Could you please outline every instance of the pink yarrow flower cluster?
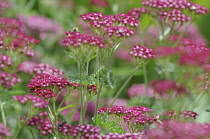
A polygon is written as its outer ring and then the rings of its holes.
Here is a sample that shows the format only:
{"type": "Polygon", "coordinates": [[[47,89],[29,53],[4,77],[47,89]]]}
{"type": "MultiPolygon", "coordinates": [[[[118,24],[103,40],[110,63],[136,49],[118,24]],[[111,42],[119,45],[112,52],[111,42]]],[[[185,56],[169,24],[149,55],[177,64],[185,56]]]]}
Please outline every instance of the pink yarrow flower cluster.
{"type": "MultiPolygon", "coordinates": [[[[56,96],[56,92],[68,87],[69,88],[73,90],[80,86],[80,84],[79,83],[75,83],[70,81],[66,78],[64,78],[60,76],[54,76],[42,73],[37,75],[30,80],[29,79],[30,83],[26,86],[30,88],[30,92],[32,92],[41,97],[45,98],[49,98],[54,97],[56,96]]],[[[97,87],[94,85],[87,85],[87,91],[90,93],[97,93],[97,87]]],[[[83,84],[82,86],[84,86],[83,84]]]]}
{"type": "Polygon", "coordinates": [[[12,62],[10,56],[4,55],[0,55],[0,69],[2,69],[8,66],[11,66],[12,64],[12,62]]]}
{"type": "Polygon", "coordinates": [[[156,94],[157,92],[161,97],[166,98],[168,98],[170,95],[175,96],[173,95],[177,96],[182,95],[180,94],[186,95],[190,94],[189,93],[186,89],[182,84],[177,82],[173,80],[156,80],[152,81],[151,85],[154,89],[156,94]],[[173,94],[170,94],[171,93],[173,94]]]}
{"type": "Polygon", "coordinates": [[[150,12],[145,8],[143,7],[141,7],[132,9],[131,10],[127,12],[127,15],[131,16],[135,18],[137,21],[141,16],[142,15],[150,12]]]}
{"type": "Polygon", "coordinates": [[[41,109],[47,108],[47,107],[49,103],[43,99],[39,97],[32,95],[26,95],[22,96],[13,96],[13,100],[15,100],[21,103],[26,103],[30,102],[34,104],[32,105],[35,107],[37,107],[41,109]]]}
{"type": "Polygon", "coordinates": [[[168,116],[170,118],[179,118],[192,119],[193,120],[197,118],[198,114],[195,112],[187,110],[181,111],[180,111],[178,115],[175,110],[171,110],[169,111],[163,113],[163,114],[168,116]]]}
{"type": "Polygon", "coordinates": [[[40,38],[43,39],[49,37],[49,35],[53,34],[54,35],[59,35],[61,34],[63,30],[61,26],[57,23],[46,17],[38,15],[33,15],[29,16],[25,15],[18,15],[18,19],[22,22],[25,24],[23,25],[25,25],[23,30],[28,33],[32,35],[36,35],[40,38]]]}
{"type": "Polygon", "coordinates": [[[171,121],[163,121],[162,124],[158,125],[157,128],[151,129],[145,132],[145,139],[164,139],[168,138],[181,139],[197,139],[199,138],[206,139],[210,137],[210,131],[209,133],[210,128],[207,124],[203,124],[192,122],[181,122],[173,120],[169,120],[171,121]]]}
{"type": "Polygon", "coordinates": [[[134,129],[136,130],[149,125],[154,124],[152,123],[156,122],[158,115],[152,115],[152,110],[147,107],[143,106],[139,107],[135,107],[127,108],[123,106],[114,106],[109,109],[110,107],[105,107],[98,110],[98,112],[99,114],[104,113],[106,113],[108,109],[110,110],[108,112],[109,115],[115,115],[116,117],[120,117],[126,124],[128,129],[133,130],[130,132],[135,132],[134,129]]]}
{"type": "Polygon", "coordinates": [[[146,59],[150,58],[154,58],[155,56],[155,55],[152,49],[144,47],[145,46],[135,45],[132,49],[131,47],[131,52],[128,53],[133,57],[146,59]]]}
{"type": "Polygon", "coordinates": [[[73,32],[69,31],[67,32],[66,33],[66,38],[64,38],[62,42],[64,46],[71,46],[75,47],[84,46],[97,46],[101,48],[104,48],[106,46],[102,39],[103,38],[91,36],[83,34],[82,34],[79,32],[73,32]]]}
{"type": "Polygon", "coordinates": [[[197,14],[206,14],[208,11],[208,9],[203,6],[199,5],[189,1],[185,0],[142,0],[142,4],[146,6],[147,6],[158,9],[168,9],[166,8],[178,9],[182,10],[183,9],[189,9],[187,10],[192,11],[196,13],[197,14]]]}
{"type": "Polygon", "coordinates": [[[159,14],[160,15],[162,19],[169,19],[174,22],[186,22],[192,20],[191,18],[182,13],[183,12],[177,9],[173,9],[170,11],[160,11],[159,14]]]}
{"type": "Polygon", "coordinates": [[[0,123],[0,139],[7,138],[5,137],[10,137],[11,135],[10,129],[6,126],[4,124],[0,123]]]}
{"type": "Polygon", "coordinates": [[[131,98],[133,98],[139,96],[146,97],[144,96],[153,97],[154,96],[154,92],[152,88],[149,86],[148,87],[148,91],[147,89],[148,93],[147,95],[146,89],[146,85],[144,84],[133,84],[127,91],[128,96],[131,98]]]}
{"type": "Polygon", "coordinates": [[[1,86],[5,88],[9,88],[16,85],[16,84],[21,82],[21,79],[19,78],[18,77],[16,74],[6,73],[8,72],[1,71],[0,74],[0,82],[1,86]]]}

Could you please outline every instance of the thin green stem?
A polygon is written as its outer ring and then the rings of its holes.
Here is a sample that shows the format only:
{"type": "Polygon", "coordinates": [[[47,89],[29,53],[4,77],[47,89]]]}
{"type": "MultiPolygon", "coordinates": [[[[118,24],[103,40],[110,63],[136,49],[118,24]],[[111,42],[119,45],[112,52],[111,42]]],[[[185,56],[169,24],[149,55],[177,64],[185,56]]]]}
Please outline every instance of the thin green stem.
{"type": "Polygon", "coordinates": [[[109,107],[108,112],[110,108],[111,108],[115,101],[123,90],[131,79],[136,72],[139,67],[140,66],[137,66],[130,75],[122,86],[117,93],[114,98],[112,102],[109,107]]]}
{"type": "Polygon", "coordinates": [[[81,100],[80,104],[81,103],[80,118],[79,124],[84,124],[84,118],[83,120],[84,110],[84,93],[82,85],[82,65],[81,61],[78,61],[78,67],[80,79],[80,102],[81,100]]]}
{"type": "Polygon", "coordinates": [[[143,64],[143,68],[144,80],[144,85],[145,83],[147,98],[149,96],[148,91],[148,82],[147,73],[146,64],[143,64]]]}
{"type": "Polygon", "coordinates": [[[177,40],[172,47],[173,47],[177,46],[180,41],[189,27],[192,23],[192,20],[191,20],[182,32],[177,40]]]}
{"type": "Polygon", "coordinates": [[[0,108],[1,112],[2,122],[6,127],[7,125],[5,115],[4,109],[3,106],[4,105],[1,99],[0,100],[0,108]]]}

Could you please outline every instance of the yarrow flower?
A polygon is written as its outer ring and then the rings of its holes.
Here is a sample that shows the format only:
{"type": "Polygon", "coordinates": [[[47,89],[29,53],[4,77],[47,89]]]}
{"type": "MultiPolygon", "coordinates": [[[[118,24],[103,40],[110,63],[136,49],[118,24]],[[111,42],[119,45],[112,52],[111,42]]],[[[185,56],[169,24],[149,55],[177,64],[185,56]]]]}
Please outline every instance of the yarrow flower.
{"type": "Polygon", "coordinates": [[[168,138],[185,139],[191,139],[206,138],[206,139],[210,137],[210,135],[209,130],[210,130],[209,126],[206,125],[208,124],[203,124],[191,122],[181,122],[173,120],[169,120],[171,121],[162,121],[162,124],[158,125],[158,127],[153,129],[150,129],[145,132],[145,139],[163,139],[168,138]]]}
{"type": "Polygon", "coordinates": [[[145,46],[135,45],[132,49],[131,47],[131,52],[128,53],[133,57],[146,59],[150,58],[154,58],[155,56],[155,55],[152,49],[144,47],[145,46]]]}
{"type": "MultiPolygon", "coordinates": [[[[74,83],[70,81],[66,78],[64,78],[60,76],[54,76],[42,73],[37,75],[30,80],[29,79],[30,83],[26,86],[30,88],[30,92],[32,92],[36,94],[41,97],[48,98],[54,97],[56,96],[55,92],[61,90],[67,87],[73,90],[80,86],[80,84],[78,83],[74,83]]],[[[88,92],[91,93],[97,93],[97,87],[94,85],[87,85],[88,92]]],[[[84,86],[83,84],[82,86],[84,86]]]]}
{"type": "Polygon", "coordinates": [[[141,133],[127,133],[123,134],[115,133],[107,133],[109,134],[101,135],[100,138],[105,139],[139,139],[143,138],[143,134],[141,133]]]}
{"type": "Polygon", "coordinates": [[[103,29],[109,37],[110,37],[114,36],[113,40],[120,37],[127,37],[131,36],[135,33],[134,30],[131,30],[125,27],[121,26],[114,26],[116,27],[111,27],[103,28],[103,29]]]}
{"type": "Polygon", "coordinates": [[[52,88],[57,87],[55,88],[60,90],[70,85],[70,84],[73,85],[75,84],[71,84],[70,81],[69,81],[65,78],[58,76],[52,76],[47,74],[41,73],[43,74],[39,74],[34,77],[30,80],[30,83],[26,86],[30,88],[30,92],[34,92],[35,93],[39,96],[45,97],[49,98],[47,97],[53,97],[56,95],[53,92],[52,88]]]}
{"type": "Polygon", "coordinates": [[[11,66],[12,65],[12,61],[10,57],[11,56],[4,55],[0,55],[0,69],[2,69],[8,66],[11,66]]]}
{"type": "Polygon", "coordinates": [[[73,32],[70,31],[66,32],[66,38],[64,38],[62,42],[64,46],[71,46],[75,47],[84,46],[97,46],[101,48],[104,48],[105,47],[105,43],[103,42],[102,38],[98,37],[90,36],[83,34],[82,34],[79,32],[73,32]]]}
{"type": "Polygon", "coordinates": [[[9,88],[15,85],[16,85],[16,84],[21,82],[21,78],[20,80],[16,74],[13,74],[2,71],[0,73],[0,82],[1,86],[5,88],[9,88]]]}
{"type": "Polygon", "coordinates": [[[181,11],[177,9],[173,9],[170,11],[160,11],[159,14],[160,15],[162,19],[169,19],[174,22],[176,21],[177,22],[186,22],[192,20],[192,19],[181,12],[181,11]]]}
{"type": "Polygon", "coordinates": [[[33,103],[33,106],[36,107],[40,108],[41,109],[47,108],[48,104],[48,102],[41,98],[33,95],[25,95],[23,96],[13,96],[13,100],[16,100],[21,103],[25,103],[29,102],[33,103]]]}
{"type": "Polygon", "coordinates": [[[100,128],[92,125],[71,125],[65,124],[63,125],[58,127],[58,132],[60,132],[64,134],[65,136],[80,137],[80,139],[85,139],[90,137],[94,135],[98,135],[101,130],[100,128]]]}
{"type": "Polygon", "coordinates": [[[144,84],[133,84],[127,91],[128,96],[131,98],[133,98],[137,96],[140,96],[145,97],[143,96],[153,97],[154,96],[154,92],[152,88],[148,86],[148,91],[147,89],[148,93],[147,95],[146,89],[146,85],[144,84]]]}
{"type": "Polygon", "coordinates": [[[184,118],[185,120],[188,119],[192,119],[193,120],[197,118],[198,114],[195,112],[187,110],[181,111],[177,114],[178,113],[174,110],[169,110],[171,111],[164,112],[163,114],[168,116],[170,119],[173,118],[184,118]]]}
{"type": "Polygon", "coordinates": [[[134,17],[137,21],[141,16],[143,14],[149,13],[149,12],[146,8],[142,7],[138,7],[140,8],[135,8],[130,10],[130,11],[127,12],[127,15],[134,17]]]}
{"type": "Polygon", "coordinates": [[[63,76],[64,74],[65,73],[61,70],[57,68],[54,68],[47,64],[42,63],[40,64],[36,64],[33,68],[33,72],[36,74],[42,74],[40,73],[48,74],[54,76],[63,76]]]}
{"type": "Polygon", "coordinates": [[[121,14],[115,15],[109,15],[107,16],[101,13],[86,13],[88,14],[84,14],[80,16],[82,19],[82,20],[86,21],[89,25],[95,27],[95,28],[99,28],[103,27],[102,28],[114,26],[124,26],[128,28],[129,29],[133,29],[131,28],[140,26],[137,24],[141,21],[137,21],[134,17],[128,16],[130,15],[119,13],[121,14]]]}
{"type": "Polygon", "coordinates": [[[55,35],[59,35],[61,34],[63,29],[60,27],[62,26],[58,25],[59,24],[46,17],[38,15],[29,15],[31,16],[23,15],[18,15],[18,19],[22,22],[23,22],[25,26],[24,27],[24,31],[32,35],[35,35],[42,39],[48,37],[52,34],[55,35]]]}
{"type": "Polygon", "coordinates": [[[108,107],[105,107],[98,110],[98,112],[99,114],[106,113],[108,109],[109,109],[108,115],[112,116],[112,121],[114,117],[113,117],[115,114],[116,118],[119,117],[123,120],[127,127],[130,131],[131,132],[136,132],[136,130],[141,130],[146,126],[150,125],[157,121],[157,117],[160,117],[157,115],[152,115],[152,110],[147,107],[143,106],[139,107],[135,107],[127,108],[123,106],[112,106],[114,107],[110,107],[110,110],[108,107]]]}
{"type": "Polygon", "coordinates": [[[154,89],[156,94],[157,92],[161,97],[166,98],[167,98],[171,95],[168,93],[173,93],[171,94],[178,96],[182,94],[186,95],[190,94],[189,93],[186,89],[182,84],[175,82],[177,81],[171,80],[156,80],[152,81],[151,85],[154,89]]]}
{"type": "Polygon", "coordinates": [[[25,61],[23,62],[19,65],[18,66],[19,71],[20,71],[31,74],[33,73],[33,69],[36,65],[37,64],[31,61],[25,61]]]}
{"type": "Polygon", "coordinates": [[[11,136],[11,134],[10,129],[6,126],[4,124],[0,123],[0,139],[4,139],[3,138],[11,136]]]}
{"type": "Polygon", "coordinates": [[[181,9],[189,9],[187,10],[191,11],[195,12],[195,14],[206,14],[208,11],[208,9],[203,6],[199,5],[189,1],[185,0],[142,0],[142,4],[146,6],[147,6],[158,9],[165,9],[170,8],[183,10],[181,9]]]}

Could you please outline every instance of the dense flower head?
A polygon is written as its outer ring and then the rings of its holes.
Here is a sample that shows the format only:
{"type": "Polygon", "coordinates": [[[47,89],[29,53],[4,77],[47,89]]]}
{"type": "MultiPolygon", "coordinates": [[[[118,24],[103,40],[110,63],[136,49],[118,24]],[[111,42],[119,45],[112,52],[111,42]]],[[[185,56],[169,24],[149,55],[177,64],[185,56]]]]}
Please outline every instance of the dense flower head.
{"type": "Polygon", "coordinates": [[[152,88],[148,86],[148,89],[147,91],[146,92],[146,85],[144,84],[133,84],[127,91],[128,96],[131,98],[133,98],[137,96],[142,96],[142,97],[146,96],[153,97],[154,96],[154,92],[152,88]],[[148,95],[147,93],[148,90],[148,92],[148,95]]]}
{"type": "Polygon", "coordinates": [[[163,139],[168,138],[173,139],[171,138],[182,139],[188,139],[209,138],[210,134],[209,132],[210,128],[204,124],[197,123],[193,122],[180,122],[173,120],[169,120],[171,121],[163,121],[161,125],[158,125],[158,127],[153,129],[149,129],[149,130],[145,132],[145,139],[163,139]]]}
{"type": "Polygon", "coordinates": [[[88,14],[84,14],[80,16],[84,21],[88,22],[89,25],[96,28],[103,28],[101,29],[108,27],[120,26],[124,26],[130,29],[130,28],[132,29],[134,27],[138,27],[139,25],[137,24],[141,21],[136,20],[134,17],[130,16],[127,14],[119,13],[121,14],[115,15],[106,15],[108,16],[101,14],[103,13],[86,13],[88,14]]]}
{"type": "Polygon", "coordinates": [[[31,61],[25,61],[23,62],[19,65],[18,66],[19,71],[20,71],[31,74],[33,73],[33,69],[35,65],[36,67],[36,63],[35,63],[31,61]]]}
{"type": "Polygon", "coordinates": [[[23,23],[21,21],[10,18],[4,17],[0,17],[0,28],[4,30],[6,29],[7,30],[9,28],[13,28],[20,29],[23,25],[23,23]]]}
{"type": "Polygon", "coordinates": [[[163,114],[168,116],[170,118],[174,117],[176,114],[175,110],[172,110],[168,111],[163,113],[163,114]]]}
{"type": "Polygon", "coordinates": [[[79,16],[83,19],[82,20],[86,21],[87,19],[87,21],[94,20],[98,20],[102,18],[104,18],[105,15],[99,12],[94,12],[96,13],[87,13],[79,16]]]}
{"type": "Polygon", "coordinates": [[[11,136],[11,134],[10,129],[6,126],[4,124],[0,123],[0,139],[4,139],[3,138],[11,136]]]}
{"type": "Polygon", "coordinates": [[[186,22],[192,20],[191,18],[182,13],[183,12],[177,9],[173,9],[170,11],[160,11],[159,14],[160,15],[162,19],[169,19],[174,22],[176,21],[177,22],[186,22]]]}
{"type": "Polygon", "coordinates": [[[33,95],[26,95],[22,96],[13,96],[13,100],[16,100],[21,103],[25,103],[29,102],[33,103],[34,108],[35,107],[39,107],[41,109],[47,108],[48,102],[41,98],[33,95]]]}
{"type": "Polygon", "coordinates": [[[144,136],[143,135],[142,133],[127,133],[123,134],[117,133],[108,133],[104,135],[101,135],[100,138],[103,139],[140,139],[144,136]]]}
{"type": "Polygon", "coordinates": [[[199,115],[195,112],[191,111],[187,110],[188,111],[184,110],[186,111],[180,111],[180,116],[185,118],[196,119],[196,117],[199,115]]]}
{"type": "Polygon", "coordinates": [[[0,69],[2,69],[6,67],[7,66],[11,66],[12,65],[12,61],[10,57],[11,56],[4,55],[0,55],[0,69]]]}
{"type": "Polygon", "coordinates": [[[88,138],[92,135],[98,134],[101,130],[100,128],[92,125],[73,125],[63,124],[63,125],[58,127],[58,131],[64,133],[62,134],[67,135],[75,137],[80,137],[82,139],[88,138]]]}
{"type": "Polygon", "coordinates": [[[64,72],[61,70],[57,68],[54,68],[47,64],[41,63],[40,64],[36,64],[33,68],[33,73],[38,74],[45,73],[43,74],[48,74],[54,76],[60,76],[64,75],[64,72]]]}
{"type": "Polygon", "coordinates": [[[153,7],[151,8],[164,9],[170,8],[177,9],[188,9],[189,11],[193,11],[197,14],[205,14],[209,11],[205,7],[194,3],[186,0],[142,0],[142,4],[146,6],[153,7]]]}
{"type": "Polygon", "coordinates": [[[21,82],[21,79],[19,78],[18,77],[16,74],[6,73],[8,72],[1,71],[0,74],[0,82],[1,86],[5,88],[9,88],[15,85],[16,85],[16,84],[21,82]]]}
{"type": "Polygon", "coordinates": [[[129,52],[130,55],[134,57],[145,58],[143,59],[154,58],[155,56],[155,55],[152,49],[144,47],[145,46],[135,45],[132,49],[131,47],[131,52],[129,52]]]}
{"type": "Polygon", "coordinates": [[[108,36],[116,36],[117,38],[122,37],[127,37],[131,36],[136,32],[133,30],[131,30],[123,26],[113,26],[115,27],[111,27],[103,28],[103,29],[108,36]]]}
{"type": "Polygon", "coordinates": [[[152,81],[151,85],[158,94],[163,97],[168,97],[168,94],[166,94],[171,92],[175,94],[173,95],[189,94],[189,93],[183,85],[173,80],[156,80],[152,81]]]}
{"type": "Polygon", "coordinates": [[[108,0],[90,0],[90,4],[98,7],[109,7],[110,6],[108,2],[106,1],[108,0]]]}
{"type": "Polygon", "coordinates": [[[174,47],[164,46],[160,46],[162,47],[158,47],[154,49],[154,51],[156,55],[156,57],[163,57],[176,55],[181,53],[180,50],[180,48],[178,47],[174,47]]]}
{"type": "Polygon", "coordinates": [[[35,56],[35,51],[32,49],[28,47],[24,47],[21,51],[22,54],[23,52],[26,56],[31,57],[35,56]]]}
{"type": "Polygon", "coordinates": [[[127,15],[134,17],[135,19],[139,19],[141,16],[141,15],[149,12],[146,8],[142,7],[138,7],[140,8],[135,8],[130,10],[130,11],[127,12],[127,15]]]}
{"type": "Polygon", "coordinates": [[[73,32],[69,31],[67,32],[66,33],[66,38],[64,38],[62,42],[64,46],[70,46],[77,47],[85,45],[97,46],[101,48],[104,48],[105,47],[105,43],[103,41],[101,37],[96,37],[83,34],[82,34],[79,32],[73,32]]]}
{"type": "Polygon", "coordinates": [[[24,15],[20,15],[19,14],[18,19],[23,22],[25,26],[24,27],[24,31],[27,32],[32,35],[38,35],[39,38],[45,38],[51,34],[56,35],[58,35],[62,33],[62,28],[57,23],[46,17],[38,15],[29,15],[31,16],[24,15]]]}

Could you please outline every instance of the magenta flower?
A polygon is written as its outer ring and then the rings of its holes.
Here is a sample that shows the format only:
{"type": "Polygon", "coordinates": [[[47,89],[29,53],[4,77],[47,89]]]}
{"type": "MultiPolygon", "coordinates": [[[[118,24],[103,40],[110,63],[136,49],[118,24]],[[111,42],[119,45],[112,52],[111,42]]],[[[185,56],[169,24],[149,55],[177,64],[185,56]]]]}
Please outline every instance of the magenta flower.
{"type": "Polygon", "coordinates": [[[141,15],[145,14],[149,12],[146,8],[142,7],[138,7],[140,8],[135,8],[130,10],[130,11],[127,12],[127,15],[131,16],[138,20],[141,16],[141,15]]]}
{"type": "Polygon", "coordinates": [[[99,138],[106,139],[140,139],[144,136],[143,135],[142,133],[127,133],[123,134],[117,133],[107,133],[107,134],[99,136],[99,138]]]}
{"type": "Polygon", "coordinates": [[[160,46],[162,47],[158,47],[154,49],[156,56],[157,57],[161,57],[172,56],[176,55],[181,54],[180,48],[178,47],[174,47],[164,46],[160,46]]]}
{"type": "Polygon", "coordinates": [[[63,31],[62,27],[57,23],[46,17],[38,15],[29,15],[31,16],[23,15],[18,15],[18,19],[22,22],[23,22],[25,26],[24,27],[24,31],[32,35],[36,35],[40,38],[43,39],[49,37],[49,35],[60,35],[63,31]]]}
{"type": "Polygon", "coordinates": [[[172,96],[175,96],[173,95],[178,96],[182,94],[186,95],[190,94],[189,93],[183,85],[175,81],[171,80],[156,80],[152,81],[151,85],[154,89],[156,94],[157,92],[161,97],[166,98],[167,98],[171,95],[168,94],[172,93],[172,96]]]}
{"type": "Polygon", "coordinates": [[[47,98],[55,96],[54,91],[61,90],[70,85],[74,86],[74,84],[70,84],[72,83],[66,78],[65,78],[58,76],[53,76],[46,74],[42,73],[37,75],[31,79],[29,84],[26,86],[30,88],[30,92],[36,93],[38,96],[47,98]],[[56,89],[57,90],[52,90],[52,88],[56,89]]]}
{"type": "Polygon", "coordinates": [[[33,69],[36,65],[37,64],[31,61],[25,61],[23,62],[18,66],[19,70],[20,71],[31,74],[33,73],[33,69]]]}
{"type": "Polygon", "coordinates": [[[139,45],[135,45],[132,49],[131,47],[131,52],[129,52],[130,55],[137,58],[144,58],[142,59],[154,58],[155,56],[155,55],[152,49],[144,47],[139,45]]]}
{"type": "Polygon", "coordinates": [[[47,64],[41,63],[42,64],[38,64],[34,65],[33,69],[33,73],[38,74],[42,74],[42,73],[54,76],[63,76],[64,74],[65,73],[61,70],[57,68],[54,68],[47,64]]]}
{"type": "Polygon", "coordinates": [[[10,57],[11,56],[4,55],[0,55],[0,69],[4,69],[5,67],[10,66],[12,65],[12,61],[10,57]]]}
{"type": "Polygon", "coordinates": [[[13,74],[2,71],[0,73],[0,82],[1,86],[5,88],[9,88],[16,85],[16,84],[21,82],[21,78],[20,80],[16,74],[13,74]]]}
{"type": "Polygon", "coordinates": [[[195,14],[205,14],[209,11],[205,7],[194,3],[186,0],[142,0],[142,4],[146,6],[147,6],[158,9],[165,9],[170,8],[183,10],[184,9],[189,9],[187,10],[191,11],[195,12],[195,14]]]}
{"type": "Polygon", "coordinates": [[[209,129],[210,131],[210,129],[208,125],[207,124],[203,124],[191,122],[180,122],[171,120],[169,121],[163,121],[163,124],[158,125],[158,127],[153,129],[149,129],[149,130],[145,132],[145,139],[164,139],[168,138],[173,139],[171,138],[180,139],[195,139],[202,138],[202,139],[206,138],[206,139],[210,137],[209,129]]]}
{"type": "Polygon", "coordinates": [[[11,136],[11,133],[9,128],[4,125],[5,124],[0,123],[0,139],[4,139],[3,138],[11,136]]]}
{"type": "Polygon", "coordinates": [[[75,47],[84,46],[96,46],[102,48],[106,47],[105,46],[105,44],[102,39],[103,38],[98,37],[90,36],[83,34],[82,34],[79,32],[73,32],[70,31],[66,32],[66,38],[64,38],[62,42],[64,46],[71,46],[75,47]]]}
{"type": "Polygon", "coordinates": [[[103,28],[103,29],[108,36],[110,37],[111,36],[115,36],[117,38],[123,37],[127,37],[131,36],[136,32],[133,30],[131,30],[125,27],[121,26],[114,26],[116,27],[111,27],[103,28]]]}
{"type": "Polygon", "coordinates": [[[40,108],[41,109],[47,108],[48,104],[48,102],[41,98],[33,95],[25,95],[23,96],[13,96],[13,100],[16,100],[21,103],[25,103],[29,102],[33,103],[33,106],[36,107],[40,108]]]}
{"type": "Polygon", "coordinates": [[[187,110],[189,111],[184,110],[186,111],[180,111],[180,116],[185,118],[188,119],[188,118],[193,119],[197,119],[195,118],[199,115],[198,114],[192,111],[187,110]]]}
{"type": "Polygon", "coordinates": [[[148,93],[147,95],[146,88],[145,84],[133,84],[127,91],[127,93],[130,98],[135,98],[133,97],[140,96],[145,97],[146,96],[153,97],[154,96],[154,92],[152,88],[149,86],[148,87],[148,93]]]}
{"type": "Polygon", "coordinates": [[[160,15],[162,19],[169,19],[174,22],[186,22],[192,20],[192,19],[181,12],[181,11],[177,9],[173,9],[170,11],[160,11],[159,14],[160,15]]]}
{"type": "Polygon", "coordinates": [[[10,3],[6,1],[0,1],[0,14],[2,14],[3,10],[10,8],[10,3]]]}

